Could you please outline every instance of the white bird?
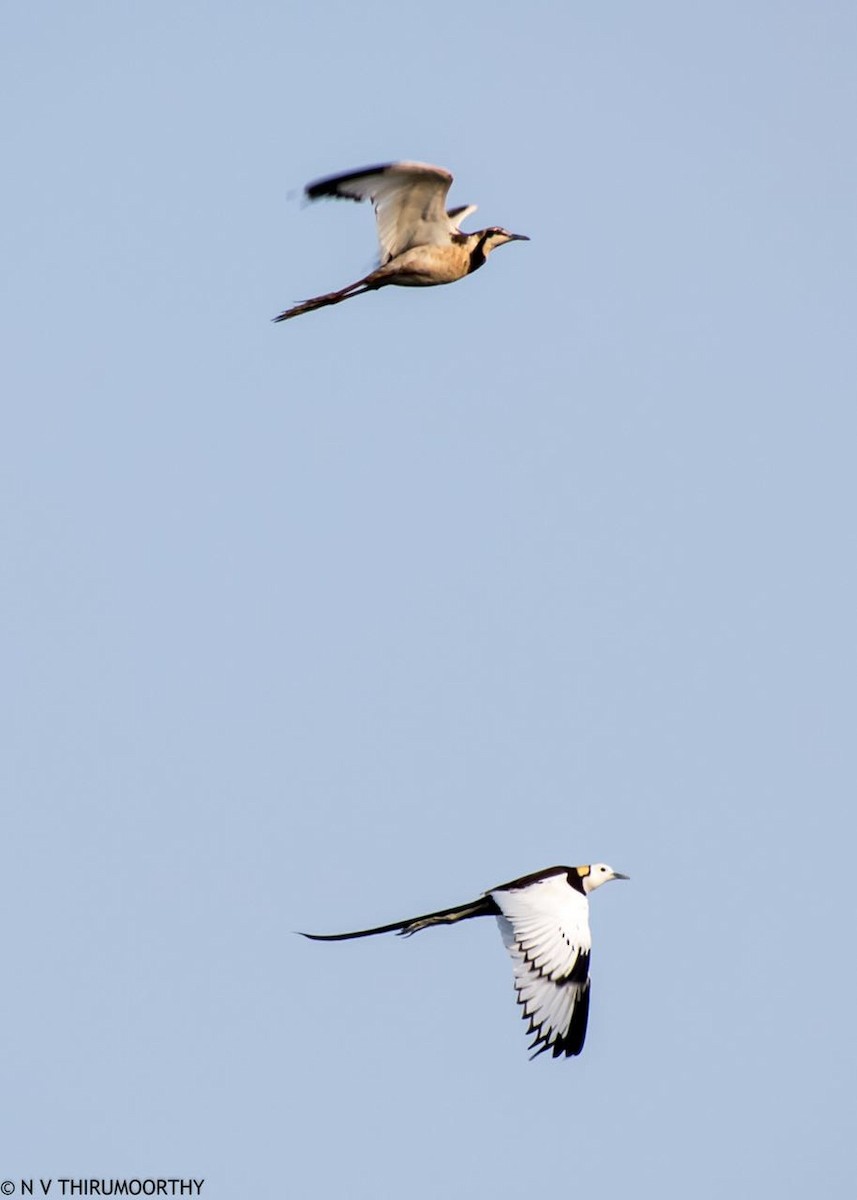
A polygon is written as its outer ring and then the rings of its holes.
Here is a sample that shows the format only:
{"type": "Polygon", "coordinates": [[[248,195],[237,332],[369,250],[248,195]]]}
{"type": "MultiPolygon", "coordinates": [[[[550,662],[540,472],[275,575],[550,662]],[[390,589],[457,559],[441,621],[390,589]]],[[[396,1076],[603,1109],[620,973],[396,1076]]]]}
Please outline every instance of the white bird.
{"type": "Polygon", "coordinates": [[[530,239],[495,226],[469,234],[460,232],[460,223],[477,209],[474,204],[446,210],[446,197],[454,177],[441,167],[415,162],[397,162],[363,169],[315,181],[304,189],[309,201],[330,196],[374,203],[381,255],[379,268],[344,289],[308,299],[272,319],[279,322],[387,285],[408,286],[431,286],[455,282],[481,267],[492,250],[506,242],[530,239]]]}
{"type": "Polygon", "coordinates": [[[550,1049],[554,1057],[579,1055],[583,1047],[587,1028],[590,993],[589,967],[591,939],[588,917],[588,894],[609,880],[630,878],[602,863],[574,867],[556,866],[492,888],[473,902],[395,923],[350,933],[323,935],[303,933],[304,937],[319,941],[340,941],[392,932],[406,937],[432,925],[449,924],[480,916],[496,916],[504,942],[513,962],[514,986],[524,1019],[529,1021],[527,1033],[536,1035],[529,1048],[537,1055],[550,1049]]]}

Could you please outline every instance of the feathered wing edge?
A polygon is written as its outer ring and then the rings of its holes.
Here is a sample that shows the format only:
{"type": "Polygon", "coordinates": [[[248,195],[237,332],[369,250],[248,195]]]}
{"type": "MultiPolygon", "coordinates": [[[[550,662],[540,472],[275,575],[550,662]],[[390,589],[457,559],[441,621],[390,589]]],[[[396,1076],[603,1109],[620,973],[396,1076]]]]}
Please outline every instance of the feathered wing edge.
{"type": "Polygon", "coordinates": [[[393,167],[393,162],[359,169],[317,179],[306,185],[304,195],[309,202],[324,198],[345,199],[361,202],[369,199],[371,187],[366,186],[367,182],[379,178],[393,167]]]}
{"type": "Polygon", "coordinates": [[[347,199],[360,202],[370,199],[373,191],[386,180],[388,184],[411,182],[432,181],[436,187],[442,188],[444,196],[453,182],[453,176],[443,168],[419,162],[397,161],[365,167],[314,180],[305,187],[304,194],[309,201],[325,198],[347,199]]]}
{"type": "Polygon", "coordinates": [[[533,1040],[529,1047],[532,1059],[549,1050],[553,1057],[579,1055],[583,1048],[587,1031],[590,997],[590,941],[587,916],[588,908],[578,872],[566,867],[555,867],[493,890],[504,913],[499,921],[502,938],[512,961],[516,999],[533,1040]],[[541,884],[554,899],[547,909],[539,897],[542,888],[541,884]],[[555,895],[557,885],[565,898],[558,911],[553,907],[558,901],[555,895]]]}
{"type": "Polygon", "coordinates": [[[589,955],[585,955],[581,971],[582,979],[576,978],[577,972],[563,980],[552,983],[546,980],[540,981],[547,985],[560,988],[572,988],[578,993],[573,999],[568,1028],[550,1041],[551,1031],[544,1021],[536,1023],[536,1014],[523,994],[517,977],[515,983],[517,1002],[521,1007],[524,1019],[529,1021],[527,1035],[536,1034],[528,1049],[532,1051],[531,1060],[550,1050],[554,1059],[563,1055],[570,1057],[579,1055],[583,1049],[587,1031],[590,1001],[591,981],[588,974],[588,963],[589,955]]]}
{"type": "Polygon", "coordinates": [[[393,932],[401,936],[408,937],[423,929],[434,925],[451,924],[463,920],[484,916],[496,916],[500,914],[500,910],[491,896],[486,895],[473,902],[405,920],[363,930],[338,934],[320,935],[299,931],[301,935],[311,940],[324,941],[338,941],[349,940],[393,932]]]}

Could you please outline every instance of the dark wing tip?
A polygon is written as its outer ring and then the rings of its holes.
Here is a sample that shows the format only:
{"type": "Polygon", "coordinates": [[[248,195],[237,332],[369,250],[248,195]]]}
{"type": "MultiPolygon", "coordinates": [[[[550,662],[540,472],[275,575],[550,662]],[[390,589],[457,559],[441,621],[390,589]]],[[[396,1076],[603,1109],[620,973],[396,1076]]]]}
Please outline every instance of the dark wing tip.
{"type": "Polygon", "coordinates": [[[537,1035],[527,1048],[534,1052],[530,1056],[530,1061],[549,1050],[553,1058],[577,1056],[582,1052],[586,1038],[590,1003],[590,985],[587,981],[572,1011],[568,1030],[550,1041],[550,1030],[545,1028],[544,1024],[536,1025],[534,1017],[527,1013],[525,1005],[522,1013],[525,1019],[529,1016],[529,1026],[526,1033],[537,1035]]]}
{"type": "Polygon", "coordinates": [[[325,197],[344,198],[360,201],[368,197],[356,193],[349,185],[359,180],[361,181],[390,172],[403,177],[409,175],[416,178],[430,178],[443,187],[444,196],[453,181],[453,176],[446,169],[425,163],[405,160],[399,160],[365,167],[313,181],[304,188],[304,196],[310,201],[325,197]]]}
{"type": "Polygon", "coordinates": [[[366,167],[341,174],[327,177],[314,181],[307,185],[304,193],[307,199],[313,200],[325,197],[345,198],[358,200],[362,198],[349,193],[347,186],[351,181],[383,173],[395,164],[387,163],[366,167]]]}

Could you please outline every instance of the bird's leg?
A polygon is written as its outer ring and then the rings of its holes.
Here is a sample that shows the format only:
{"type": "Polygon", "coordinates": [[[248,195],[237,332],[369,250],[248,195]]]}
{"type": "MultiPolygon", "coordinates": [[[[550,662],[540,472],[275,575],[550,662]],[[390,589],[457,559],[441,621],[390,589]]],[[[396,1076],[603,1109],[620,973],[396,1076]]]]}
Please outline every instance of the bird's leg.
{"type": "Polygon", "coordinates": [[[378,288],[383,285],[386,275],[381,273],[383,269],[380,269],[342,289],[315,297],[297,305],[273,318],[273,322],[281,322],[325,306],[337,304],[352,297],[378,288]]]}

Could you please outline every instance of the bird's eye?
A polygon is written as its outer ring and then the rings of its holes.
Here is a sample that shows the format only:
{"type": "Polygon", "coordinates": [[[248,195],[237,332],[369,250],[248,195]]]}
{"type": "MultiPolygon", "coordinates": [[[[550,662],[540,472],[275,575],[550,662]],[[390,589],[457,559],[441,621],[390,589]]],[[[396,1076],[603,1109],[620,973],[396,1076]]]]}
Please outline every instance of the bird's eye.
{"type": "Polygon", "coordinates": [[[606,867],[602,866],[600,869],[602,873],[606,871],[606,867]]]}

